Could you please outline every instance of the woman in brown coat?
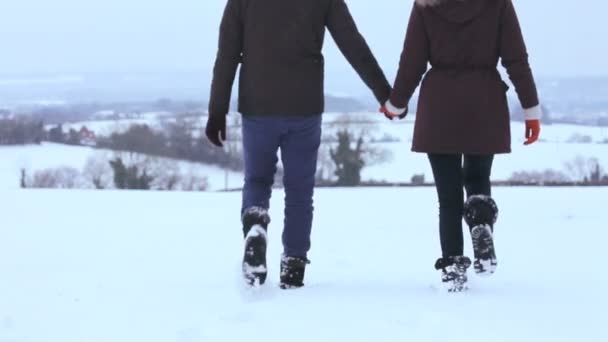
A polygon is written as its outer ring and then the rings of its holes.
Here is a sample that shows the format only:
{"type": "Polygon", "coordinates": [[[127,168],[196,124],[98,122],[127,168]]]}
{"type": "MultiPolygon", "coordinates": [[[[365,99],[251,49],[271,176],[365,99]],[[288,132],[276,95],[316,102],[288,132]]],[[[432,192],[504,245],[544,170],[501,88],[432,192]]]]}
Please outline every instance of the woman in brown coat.
{"type": "Polygon", "coordinates": [[[452,292],[466,289],[466,270],[471,264],[470,259],[463,255],[463,236],[462,221],[463,215],[470,229],[473,242],[475,271],[481,275],[493,274],[497,265],[493,239],[493,228],[499,211],[491,195],[490,175],[494,154],[511,153],[510,120],[506,94],[508,87],[497,70],[498,60],[506,68],[526,115],[526,145],[534,143],[539,137],[541,112],[535,83],[528,61],[528,55],[516,13],[511,0],[416,0],[412,10],[398,72],[390,99],[381,110],[388,118],[405,117],[409,101],[426,72],[420,92],[413,142],[413,151],[428,154],[433,171],[440,204],[440,237],[443,256],[436,263],[435,268],[442,271],[442,280],[452,292]],[[465,203],[463,187],[468,198],[465,203]]]}

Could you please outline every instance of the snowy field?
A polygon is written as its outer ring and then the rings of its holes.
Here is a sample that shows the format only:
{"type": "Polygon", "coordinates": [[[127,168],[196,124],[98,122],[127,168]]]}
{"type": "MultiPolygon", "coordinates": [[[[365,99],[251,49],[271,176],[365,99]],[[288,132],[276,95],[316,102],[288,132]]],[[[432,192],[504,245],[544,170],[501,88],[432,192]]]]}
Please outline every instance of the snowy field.
{"type": "MultiPolygon", "coordinates": [[[[145,113],[139,116],[139,118],[127,119],[103,119],[62,124],[62,126],[65,133],[71,129],[79,130],[83,127],[87,127],[88,129],[93,131],[98,135],[108,136],[114,133],[121,133],[127,131],[131,125],[147,125],[153,127],[151,128],[159,129],[162,121],[170,118],[171,114],[163,112],[152,112],[148,113],[145,113]]],[[[45,129],[51,129],[57,125],[47,125],[45,129]]],[[[111,115],[114,114],[112,111],[111,115]]]]}
{"type": "Polygon", "coordinates": [[[431,188],[410,189],[326,189],[317,191],[313,246],[304,289],[286,292],[277,289],[283,194],[276,192],[272,200],[269,260],[269,284],[255,292],[244,291],[238,279],[242,237],[239,222],[239,193],[190,193],[0,190],[2,217],[0,231],[0,342],[119,342],[328,341],[435,341],[439,342],[598,341],[605,335],[608,277],[601,267],[608,233],[606,229],[605,206],[608,190],[591,188],[571,189],[502,188],[494,192],[502,212],[495,233],[500,266],[494,277],[483,280],[471,275],[471,290],[464,294],[449,295],[438,291],[439,276],[432,266],[439,255],[435,193],[431,188]]]}
{"type": "MultiPolygon", "coordinates": [[[[496,157],[491,179],[498,181],[508,180],[514,173],[524,171],[544,171],[548,169],[563,172],[570,177],[566,165],[577,159],[586,160],[596,158],[604,168],[608,168],[608,144],[603,142],[608,141],[608,128],[568,125],[543,125],[540,142],[531,146],[523,146],[524,123],[512,123],[513,153],[496,157]],[[587,136],[591,143],[578,143],[570,141],[573,136],[587,136]]],[[[363,169],[361,178],[365,181],[410,182],[413,175],[424,174],[427,182],[433,181],[431,169],[426,155],[411,152],[411,141],[413,133],[413,119],[409,118],[398,122],[390,122],[374,113],[352,115],[376,123],[371,135],[377,139],[388,135],[401,141],[378,143],[371,145],[386,150],[392,155],[386,163],[370,166],[363,169]]],[[[44,144],[40,146],[8,147],[0,146],[0,188],[18,188],[21,167],[33,171],[54,167],[66,166],[82,170],[88,158],[100,152],[88,147],[79,147],[51,144],[44,144]]],[[[210,191],[226,188],[226,172],[218,167],[182,162],[181,168],[195,168],[197,173],[208,177],[210,191]]],[[[237,188],[243,185],[243,173],[229,171],[227,181],[228,188],[237,188]]],[[[330,134],[336,129],[331,125],[340,115],[326,115],[324,128],[325,134],[330,134]]],[[[149,115],[145,118],[148,124],[153,124],[155,118],[149,115]]],[[[362,125],[353,125],[355,133],[361,129],[362,125]]],[[[111,131],[119,126],[106,126],[111,131]]],[[[235,119],[235,115],[230,116],[235,119]]]]}
{"type": "MultiPolygon", "coordinates": [[[[111,159],[115,152],[104,150],[94,149],[89,147],[73,146],[49,143],[44,143],[40,145],[18,146],[12,147],[0,146],[0,189],[14,189],[19,187],[20,175],[20,170],[24,168],[30,173],[50,168],[69,167],[82,170],[89,158],[101,155],[111,159]]],[[[208,178],[209,190],[224,189],[226,181],[226,172],[221,168],[198,163],[180,162],[179,167],[185,171],[192,171],[208,178]]],[[[227,176],[228,188],[241,187],[243,178],[242,173],[228,172],[227,176]]]]}

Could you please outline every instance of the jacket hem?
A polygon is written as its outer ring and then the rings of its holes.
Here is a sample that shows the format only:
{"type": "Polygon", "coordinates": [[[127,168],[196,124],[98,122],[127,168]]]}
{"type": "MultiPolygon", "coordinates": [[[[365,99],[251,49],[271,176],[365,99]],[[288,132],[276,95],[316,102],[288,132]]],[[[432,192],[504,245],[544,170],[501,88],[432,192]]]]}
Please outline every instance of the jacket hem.
{"type": "Polygon", "coordinates": [[[513,152],[511,148],[506,149],[486,150],[457,149],[444,149],[432,148],[416,147],[412,147],[411,151],[415,153],[434,154],[454,154],[477,155],[490,155],[509,154],[513,152]]]}

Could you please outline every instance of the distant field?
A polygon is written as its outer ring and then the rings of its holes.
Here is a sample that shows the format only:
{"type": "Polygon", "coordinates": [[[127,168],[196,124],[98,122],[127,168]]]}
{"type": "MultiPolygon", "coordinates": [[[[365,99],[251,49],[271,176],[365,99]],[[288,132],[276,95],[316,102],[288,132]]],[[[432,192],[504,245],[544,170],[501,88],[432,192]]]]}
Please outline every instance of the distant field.
{"type": "MultiPolygon", "coordinates": [[[[496,181],[508,180],[515,172],[552,170],[566,172],[566,164],[578,159],[585,160],[596,158],[604,167],[608,167],[608,128],[570,125],[543,125],[540,142],[532,146],[523,147],[524,123],[512,123],[513,154],[496,156],[492,179],[496,181]],[[588,140],[588,143],[576,142],[588,140]]],[[[413,175],[424,175],[427,182],[432,180],[432,174],[426,155],[410,152],[414,124],[411,118],[398,122],[390,122],[375,113],[362,113],[349,116],[356,122],[350,126],[355,133],[361,130],[370,130],[368,137],[377,141],[390,136],[392,142],[374,142],[373,147],[384,149],[389,152],[388,162],[363,168],[362,176],[364,181],[379,181],[409,183],[413,175]]],[[[78,169],[82,169],[87,159],[100,151],[85,147],[78,147],[50,144],[45,144],[38,146],[12,147],[0,147],[0,187],[11,188],[18,186],[20,169],[25,168],[31,171],[52,167],[68,166],[78,169]]],[[[159,118],[168,119],[151,112],[139,119],[91,121],[66,124],[64,130],[71,128],[77,129],[85,125],[99,134],[108,135],[114,132],[126,130],[131,124],[146,124],[159,128],[161,124],[159,118]]],[[[217,167],[193,164],[199,171],[208,176],[211,190],[224,189],[227,181],[228,188],[237,188],[242,186],[242,173],[229,172],[226,180],[226,172],[217,167]]],[[[338,114],[329,114],[324,117],[324,131],[326,136],[331,136],[337,128],[333,123],[342,116],[338,114]]],[[[230,123],[238,122],[236,115],[230,115],[230,123]]],[[[199,124],[198,130],[202,129],[204,119],[199,124]]],[[[185,167],[193,163],[182,162],[185,167]]],[[[234,133],[229,138],[235,139],[234,133]]]]}

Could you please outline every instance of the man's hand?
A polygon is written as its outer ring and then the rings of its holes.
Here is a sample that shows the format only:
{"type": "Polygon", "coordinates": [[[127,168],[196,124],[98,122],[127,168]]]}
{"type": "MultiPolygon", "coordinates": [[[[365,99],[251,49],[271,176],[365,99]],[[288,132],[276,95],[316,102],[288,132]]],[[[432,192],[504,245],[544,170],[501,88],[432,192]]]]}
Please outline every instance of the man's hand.
{"type": "Polygon", "coordinates": [[[210,142],[219,147],[223,147],[223,144],[226,140],[226,115],[211,115],[210,113],[206,127],[206,135],[210,142]]]}

